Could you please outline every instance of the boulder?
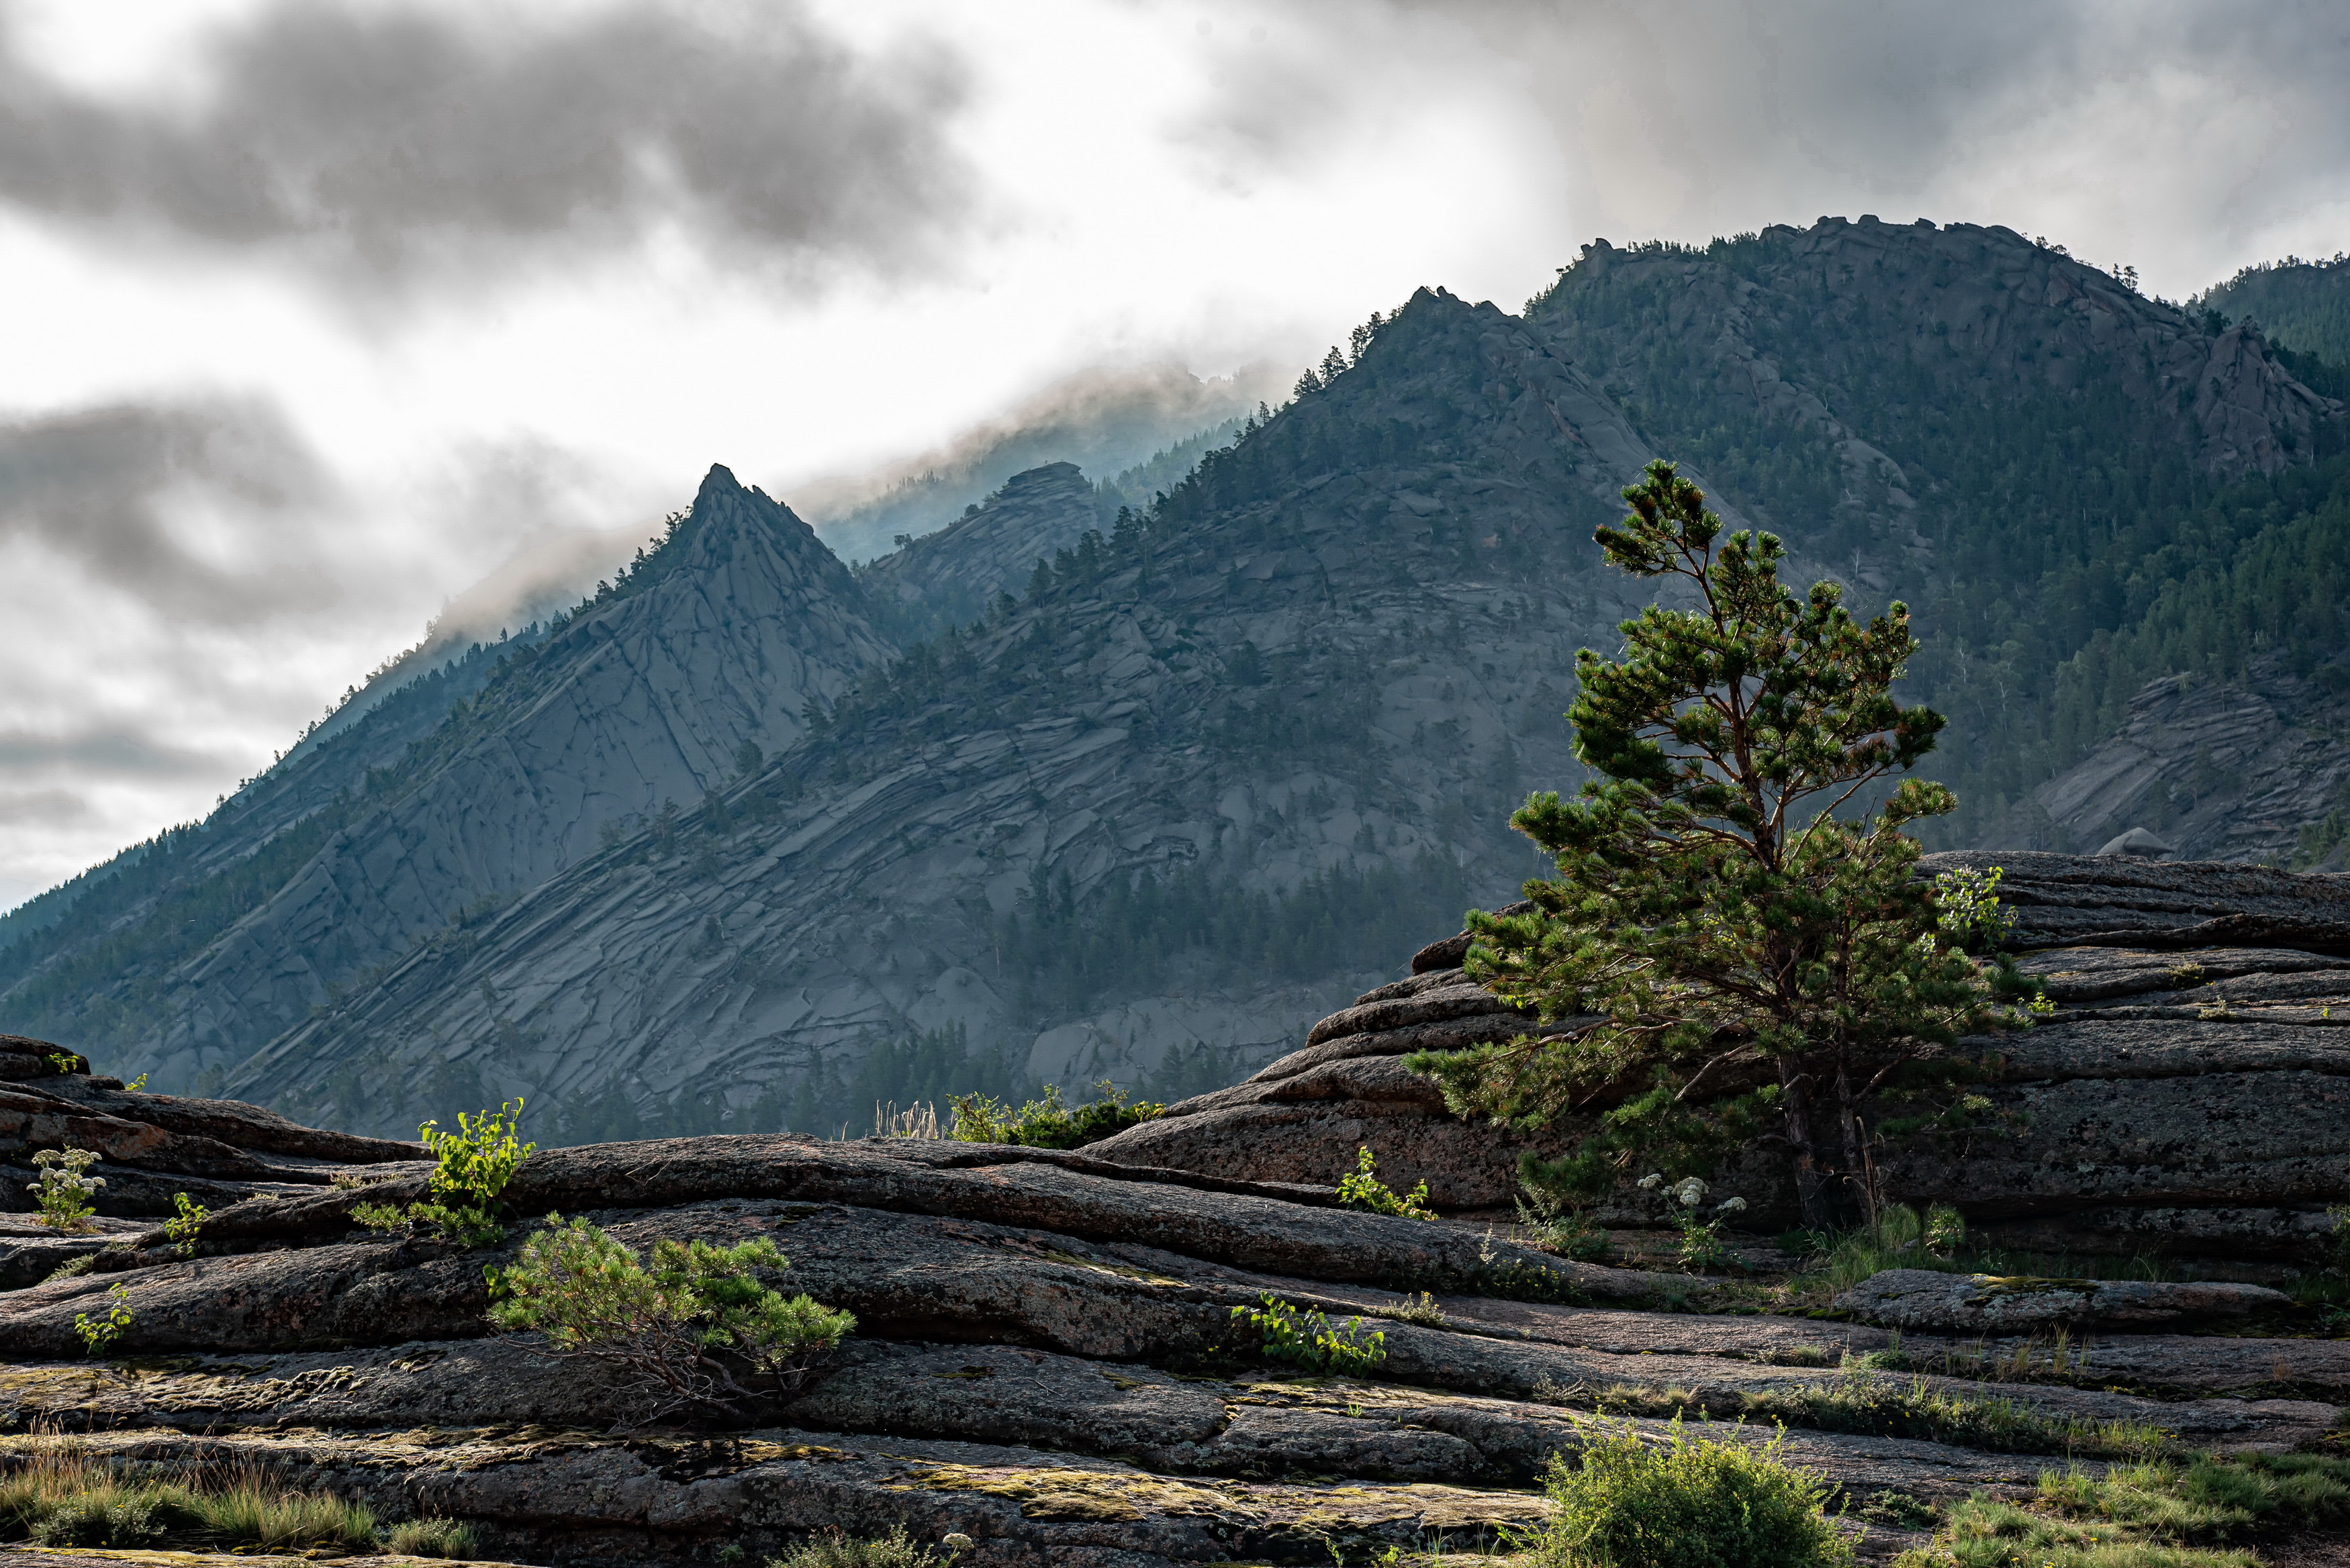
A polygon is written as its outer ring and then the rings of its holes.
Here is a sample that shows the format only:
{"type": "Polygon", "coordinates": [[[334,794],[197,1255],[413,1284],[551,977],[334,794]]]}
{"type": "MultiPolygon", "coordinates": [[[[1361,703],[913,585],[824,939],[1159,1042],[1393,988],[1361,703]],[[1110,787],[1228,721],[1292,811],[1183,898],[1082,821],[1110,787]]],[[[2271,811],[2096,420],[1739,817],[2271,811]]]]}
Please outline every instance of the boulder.
{"type": "Polygon", "coordinates": [[[1911,1269],[1882,1271],[1836,1298],[1835,1306],[1876,1325],[1967,1333],[2016,1334],[2061,1325],[2076,1328],[2163,1327],[2290,1309],[2291,1297],[2253,1284],[2225,1282],[2158,1282],[2004,1277],[1911,1269]]]}
{"type": "Polygon", "coordinates": [[[2126,857],[2162,859],[2168,857],[2176,852],[2173,846],[2142,827],[2133,827],[2109,840],[2095,852],[2100,857],[2126,857]]]}

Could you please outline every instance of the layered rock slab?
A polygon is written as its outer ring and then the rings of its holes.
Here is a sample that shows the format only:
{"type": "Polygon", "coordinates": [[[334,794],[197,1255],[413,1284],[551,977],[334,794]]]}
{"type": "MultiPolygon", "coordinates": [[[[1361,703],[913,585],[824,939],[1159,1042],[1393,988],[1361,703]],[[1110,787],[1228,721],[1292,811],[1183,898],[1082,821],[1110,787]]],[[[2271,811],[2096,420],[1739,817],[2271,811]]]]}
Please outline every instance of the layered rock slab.
{"type": "MultiPolygon", "coordinates": [[[[1985,1064],[1999,1123],[1964,1140],[1919,1140],[1883,1152],[1888,1194],[1905,1202],[1952,1202],[1987,1239],[2050,1253],[2167,1253],[2220,1268],[2275,1275],[2314,1263],[2333,1226],[2327,1210],[2350,1193],[2350,878],[2249,867],[2013,852],[1929,855],[1926,871],[2001,869],[2020,967],[2043,981],[2058,1011],[2034,1029],[1963,1043],[1985,1064]]],[[[1556,1157],[1591,1129],[1588,1116],[1568,1116],[1537,1135],[1471,1126],[1446,1111],[1433,1085],[1402,1067],[1409,1053],[1511,1039],[1544,1027],[1467,981],[1465,933],[1423,949],[1409,978],[1373,991],[1309,1031],[1300,1048],[1236,1086],[1190,1100],[1088,1150],[1097,1158],[1292,1183],[1332,1183],[1369,1147],[1384,1180],[1399,1190],[1426,1179],[1432,1201],[1451,1209],[1503,1209],[1515,1199],[1520,1156],[1556,1157]]],[[[1729,1166],[1716,1184],[1746,1199],[1757,1229],[1793,1225],[1797,1210],[1782,1162],[1752,1158],[1729,1166]]],[[[1599,1210],[1607,1224],[1654,1222],[1629,1205],[1599,1210]]]]}

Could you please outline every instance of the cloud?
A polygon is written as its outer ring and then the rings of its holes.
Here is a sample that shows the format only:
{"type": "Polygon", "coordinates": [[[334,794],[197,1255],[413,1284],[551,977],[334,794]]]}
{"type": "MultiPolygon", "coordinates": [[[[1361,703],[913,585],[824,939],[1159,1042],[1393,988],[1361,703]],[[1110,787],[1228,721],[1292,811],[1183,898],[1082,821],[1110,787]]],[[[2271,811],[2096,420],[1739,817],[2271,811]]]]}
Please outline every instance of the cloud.
{"type": "Polygon", "coordinates": [[[329,591],[306,560],[317,540],[304,535],[334,488],[308,448],[268,403],[213,399],[115,404],[0,422],[0,545],[30,543],[75,563],[89,576],[175,616],[226,620],[329,591]]]}
{"type": "Polygon", "coordinates": [[[943,136],[966,91],[962,66],[940,47],[910,40],[862,56],[821,32],[795,4],[760,6],[728,26],[658,9],[610,9],[562,22],[516,19],[480,5],[467,12],[282,0],[205,35],[199,42],[200,90],[183,103],[154,92],[110,98],[67,86],[11,48],[0,57],[0,199],[39,215],[234,248],[281,247],[347,282],[376,287],[441,279],[586,246],[621,247],[680,229],[710,244],[789,264],[844,263],[893,270],[928,257],[970,212],[972,178],[943,136]]]}
{"type": "MultiPolygon", "coordinates": [[[[1579,234],[1692,240],[1829,213],[1996,223],[2060,239],[2099,261],[2138,261],[2162,288],[2184,294],[2234,266],[2248,249],[2316,248],[2350,213],[2350,10],[2311,3],[2251,9],[2221,0],[1981,0],[1967,5],[1885,5],[1877,0],[1659,0],[1635,7],[1603,0],[1391,0],[1339,13],[1306,0],[1274,0],[1250,10],[1305,38],[1218,72],[1222,87],[1202,119],[1274,153],[1326,143],[1332,83],[1380,79],[1408,43],[1421,69],[1521,96],[1544,118],[1560,159],[1555,189],[1525,192],[1568,207],[1579,234]]],[[[1353,94],[1347,110],[1358,119],[1381,112],[1380,95],[1353,94]]],[[[1222,47],[1237,63],[1250,48],[1233,41],[1222,47]]]]}
{"type": "Polygon", "coordinates": [[[55,734],[22,730],[0,732],[0,776],[44,769],[68,769],[76,776],[141,777],[178,778],[219,768],[224,759],[158,742],[153,737],[120,728],[105,728],[55,734]]]}

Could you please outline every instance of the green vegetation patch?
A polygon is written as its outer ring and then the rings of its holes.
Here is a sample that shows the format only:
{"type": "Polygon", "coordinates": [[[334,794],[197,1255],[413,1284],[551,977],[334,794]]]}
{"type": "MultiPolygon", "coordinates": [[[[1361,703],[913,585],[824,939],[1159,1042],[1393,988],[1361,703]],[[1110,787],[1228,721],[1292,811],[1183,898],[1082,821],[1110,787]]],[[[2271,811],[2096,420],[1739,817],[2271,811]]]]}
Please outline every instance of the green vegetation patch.
{"type": "Polygon", "coordinates": [[[1551,1526],[1538,1537],[1537,1561],[1547,1568],[1833,1568],[1854,1562],[1852,1544],[1824,1513],[1829,1484],[1792,1467],[1781,1456],[1783,1433],[1762,1442],[1690,1435],[1676,1421],[1660,1442],[1648,1440],[1632,1428],[1594,1427],[1574,1466],[1555,1456],[1546,1484],[1555,1511],[1551,1526]]]}

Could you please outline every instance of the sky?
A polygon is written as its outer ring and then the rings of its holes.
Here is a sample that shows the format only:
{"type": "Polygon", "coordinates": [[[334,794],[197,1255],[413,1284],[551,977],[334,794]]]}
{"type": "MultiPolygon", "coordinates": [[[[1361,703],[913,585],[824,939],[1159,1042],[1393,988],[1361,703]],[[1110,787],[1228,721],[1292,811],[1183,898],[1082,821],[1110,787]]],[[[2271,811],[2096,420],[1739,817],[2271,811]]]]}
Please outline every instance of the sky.
{"type": "Polygon", "coordinates": [[[624,558],[717,461],[789,503],[939,444],[1072,377],[1302,366],[1423,283],[1514,309],[1592,238],[1696,240],[1828,214],[2003,223],[2181,298],[2255,261],[2350,246],[2350,5],[2235,0],[1661,0],[1537,4],[1525,0],[777,0],[756,3],[247,0],[0,0],[0,284],[10,305],[0,411],[0,909],[166,826],[202,816],[478,582],[624,558]]]}

